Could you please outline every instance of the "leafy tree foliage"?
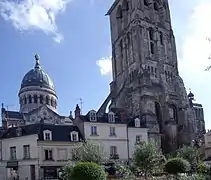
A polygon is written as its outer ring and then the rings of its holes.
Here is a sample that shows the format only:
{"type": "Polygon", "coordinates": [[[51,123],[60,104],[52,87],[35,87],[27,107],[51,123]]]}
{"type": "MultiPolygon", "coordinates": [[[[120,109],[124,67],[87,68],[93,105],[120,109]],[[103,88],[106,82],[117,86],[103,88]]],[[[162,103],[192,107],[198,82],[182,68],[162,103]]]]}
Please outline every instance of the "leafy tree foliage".
{"type": "Polygon", "coordinates": [[[185,173],[189,171],[190,169],[190,165],[188,161],[184,159],[180,158],[172,158],[174,159],[169,159],[166,164],[165,167],[165,171],[170,174],[177,175],[179,173],[185,173]]]}
{"type": "Polygon", "coordinates": [[[102,167],[101,167],[95,163],[89,162],[84,162],[76,165],[73,169],[71,175],[71,179],[76,180],[106,180],[106,174],[102,167]]]}
{"type": "Polygon", "coordinates": [[[201,162],[197,164],[197,173],[200,174],[205,175],[209,175],[210,174],[210,170],[209,166],[202,162],[201,162]]]}
{"type": "Polygon", "coordinates": [[[143,144],[137,145],[136,147],[133,155],[134,165],[142,171],[145,175],[145,179],[147,179],[148,175],[152,173],[156,168],[157,167],[163,162],[161,161],[165,161],[165,159],[163,155],[157,149],[155,144],[153,143],[145,143],[143,144]]]}
{"type": "Polygon", "coordinates": [[[200,153],[198,149],[198,148],[190,146],[184,146],[178,150],[177,153],[177,157],[179,157],[185,159],[192,165],[195,161],[199,162],[200,158],[200,153]]]}
{"type": "Polygon", "coordinates": [[[60,177],[61,180],[69,180],[71,178],[71,174],[73,169],[73,167],[70,163],[69,165],[67,165],[60,169],[59,172],[61,174],[60,177]]]}
{"type": "Polygon", "coordinates": [[[100,146],[89,141],[80,145],[73,150],[72,155],[72,159],[73,161],[88,162],[93,162],[98,164],[102,164],[106,159],[106,155],[104,151],[100,146]]]}

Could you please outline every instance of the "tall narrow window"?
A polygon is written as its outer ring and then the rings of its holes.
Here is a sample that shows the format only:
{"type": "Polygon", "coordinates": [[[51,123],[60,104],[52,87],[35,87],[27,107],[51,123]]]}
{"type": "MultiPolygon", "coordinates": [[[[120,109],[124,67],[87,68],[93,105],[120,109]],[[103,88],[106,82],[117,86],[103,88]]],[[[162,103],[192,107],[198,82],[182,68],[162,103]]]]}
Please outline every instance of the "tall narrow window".
{"type": "Polygon", "coordinates": [[[164,44],[163,39],[163,34],[164,33],[160,32],[160,44],[163,45],[164,44]]]}
{"type": "Polygon", "coordinates": [[[53,155],[52,150],[44,150],[45,154],[45,160],[53,160],[53,155]]]}
{"type": "Polygon", "coordinates": [[[32,103],[32,98],[30,94],[28,98],[29,103],[32,103]]]}
{"type": "Polygon", "coordinates": [[[16,147],[10,147],[10,159],[12,160],[16,160],[16,147]]]}
{"type": "Polygon", "coordinates": [[[40,104],[43,104],[43,97],[44,96],[40,95],[40,104]]]}
{"type": "Polygon", "coordinates": [[[155,54],[155,47],[154,36],[154,32],[152,28],[149,28],[148,32],[149,46],[150,52],[151,54],[155,54]]]}
{"type": "Polygon", "coordinates": [[[46,132],[45,133],[45,140],[51,140],[50,135],[50,133],[46,132]]]}
{"type": "Polygon", "coordinates": [[[120,34],[122,30],[122,19],[123,17],[122,12],[122,8],[120,5],[117,10],[116,18],[117,22],[117,26],[118,34],[120,34]]]}
{"type": "Polygon", "coordinates": [[[96,112],[93,110],[91,110],[89,114],[90,121],[97,121],[97,119],[96,112]]]}
{"type": "Polygon", "coordinates": [[[23,158],[25,159],[29,159],[30,157],[30,145],[24,145],[23,148],[23,158]]]}
{"type": "Polygon", "coordinates": [[[116,136],[115,129],[115,127],[110,127],[110,136],[116,136]]]}
{"type": "Polygon", "coordinates": [[[150,42],[150,48],[151,54],[154,54],[155,52],[154,42],[150,42]]]}
{"type": "Polygon", "coordinates": [[[96,136],[97,134],[97,126],[91,126],[91,135],[92,135],[96,136]]]}
{"type": "Polygon", "coordinates": [[[34,103],[37,103],[38,102],[38,98],[37,95],[34,95],[34,103]]]}
{"type": "Polygon", "coordinates": [[[46,97],[46,104],[49,105],[50,105],[50,99],[47,95],[46,97]]]}
{"type": "Polygon", "coordinates": [[[27,104],[27,99],[28,98],[24,97],[24,104],[27,104]]]}
{"type": "Polygon", "coordinates": [[[110,155],[112,155],[112,156],[117,154],[117,147],[115,146],[111,146],[110,149],[110,155]]]}

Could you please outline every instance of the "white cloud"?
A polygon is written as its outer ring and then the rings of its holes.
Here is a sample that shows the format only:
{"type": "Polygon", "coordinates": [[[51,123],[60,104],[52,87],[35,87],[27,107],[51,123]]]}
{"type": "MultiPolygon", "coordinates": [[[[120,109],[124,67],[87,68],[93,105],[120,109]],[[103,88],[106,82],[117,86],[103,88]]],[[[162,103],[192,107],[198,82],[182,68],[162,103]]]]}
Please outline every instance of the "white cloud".
{"type": "Polygon", "coordinates": [[[196,7],[195,7],[192,15],[189,20],[188,27],[188,34],[185,36],[184,41],[182,48],[182,53],[181,60],[179,65],[181,73],[188,76],[192,76],[193,74],[201,77],[207,76],[207,74],[209,74],[204,71],[210,64],[211,66],[211,62],[208,57],[210,56],[211,50],[211,43],[207,40],[211,35],[211,25],[210,21],[211,13],[211,2],[204,2],[202,0],[202,3],[196,7]]]}
{"type": "Polygon", "coordinates": [[[100,69],[101,75],[111,75],[112,73],[112,68],[111,55],[110,57],[102,58],[96,62],[100,69]]]}
{"type": "Polygon", "coordinates": [[[60,42],[63,38],[61,34],[60,32],[59,34],[58,28],[55,21],[57,15],[65,10],[67,3],[71,1],[69,0],[18,0],[14,1],[10,0],[1,0],[0,5],[0,14],[6,21],[10,21],[17,30],[23,31],[34,30],[32,29],[44,31],[47,35],[48,34],[52,35],[55,41],[60,42]]]}

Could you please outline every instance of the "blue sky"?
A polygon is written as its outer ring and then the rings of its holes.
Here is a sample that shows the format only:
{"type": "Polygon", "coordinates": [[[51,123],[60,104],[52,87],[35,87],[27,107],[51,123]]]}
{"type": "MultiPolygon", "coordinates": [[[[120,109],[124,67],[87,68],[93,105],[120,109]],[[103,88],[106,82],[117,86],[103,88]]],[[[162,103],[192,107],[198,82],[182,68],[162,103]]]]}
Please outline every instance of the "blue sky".
{"type": "MultiPolygon", "coordinates": [[[[62,0],[1,0],[0,5],[0,30],[1,28],[0,38],[1,42],[0,47],[1,54],[0,99],[10,110],[19,109],[18,100],[17,96],[23,76],[28,71],[34,66],[34,55],[36,52],[40,55],[42,67],[50,76],[53,79],[59,99],[59,112],[63,115],[68,115],[70,111],[74,111],[75,105],[81,102],[78,100],[82,97],[84,102],[83,107],[84,114],[91,109],[97,109],[107,96],[109,91],[109,84],[111,80],[111,64],[109,58],[111,54],[110,47],[110,34],[109,19],[105,15],[114,0],[74,0],[70,1],[62,0]]],[[[205,38],[211,37],[211,25],[210,21],[211,13],[211,4],[210,0],[170,0],[172,16],[172,23],[176,38],[177,43],[179,66],[180,73],[184,80],[187,89],[191,88],[195,96],[196,100],[204,105],[205,113],[205,117],[207,128],[211,128],[210,98],[211,86],[209,81],[211,72],[205,72],[204,70],[210,63],[208,57],[211,52],[211,46],[205,38]]]]}

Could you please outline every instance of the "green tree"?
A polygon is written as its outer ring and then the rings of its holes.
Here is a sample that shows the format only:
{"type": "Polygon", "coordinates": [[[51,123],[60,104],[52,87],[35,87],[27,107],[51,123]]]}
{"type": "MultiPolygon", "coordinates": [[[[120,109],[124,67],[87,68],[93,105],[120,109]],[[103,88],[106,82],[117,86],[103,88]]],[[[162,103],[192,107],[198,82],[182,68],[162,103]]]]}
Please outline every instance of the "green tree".
{"type": "Polygon", "coordinates": [[[71,179],[76,180],[106,180],[106,174],[102,167],[101,167],[95,163],[89,162],[84,162],[76,165],[73,169],[71,175],[71,179]]]}
{"type": "Polygon", "coordinates": [[[192,165],[196,164],[195,163],[197,164],[200,160],[200,152],[198,148],[190,146],[184,146],[178,150],[177,153],[177,157],[179,157],[185,159],[192,165]]]}
{"type": "Polygon", "coordinates": [[[165,171],[170,174],[174,175],[177,178],[175,179],[179,179],[178,176],[179,178],[179,173],[185,173],[189,171],[190,169],[190,165],[188,161],[184,159],[180,158],[172,158],[174,159],[169,159],[166,164],[165,167],[165,171]]]}
{"type": "Polygon", "coordinates": [[[74,149],[72,153],[72,159],[73,161],[88,162],[94,162],[98,164],[102,164],[106,159],[106,155],[103,149],[103,148],[100,147],[100,145],[95,144],[89,141],[88,141],[84,143],[80,145],[79,145],[75,148],[74,149]]]}
{"type": "Polygon", "coordinates": [[[165,161],[165,159],[163,155],[157,149],[155,144],[153,143],[146,143],[138,145],[136,147],[133,155],[134,165],[145,174],[145,179],[148,179],[148,175],[152,174],[155,169],[160,165],[161,165],[162,161],[165,161]]]}
{"type": "Polygon", "coordinates": [[[200,174],[205,175],[209,175],[210,174],[210,170],[209,166],[202,162],[199,162],[197,165],[197,173],[200,174]]]}
{"type": "Polygon", "coordinates": [[[67,165],[63,167],[59,170],[60,177],[58,177],[62,180],[69,180],[71,178],[71,174],[73,169],[73,165],[67,164],[69,165],[67,165]]]}

